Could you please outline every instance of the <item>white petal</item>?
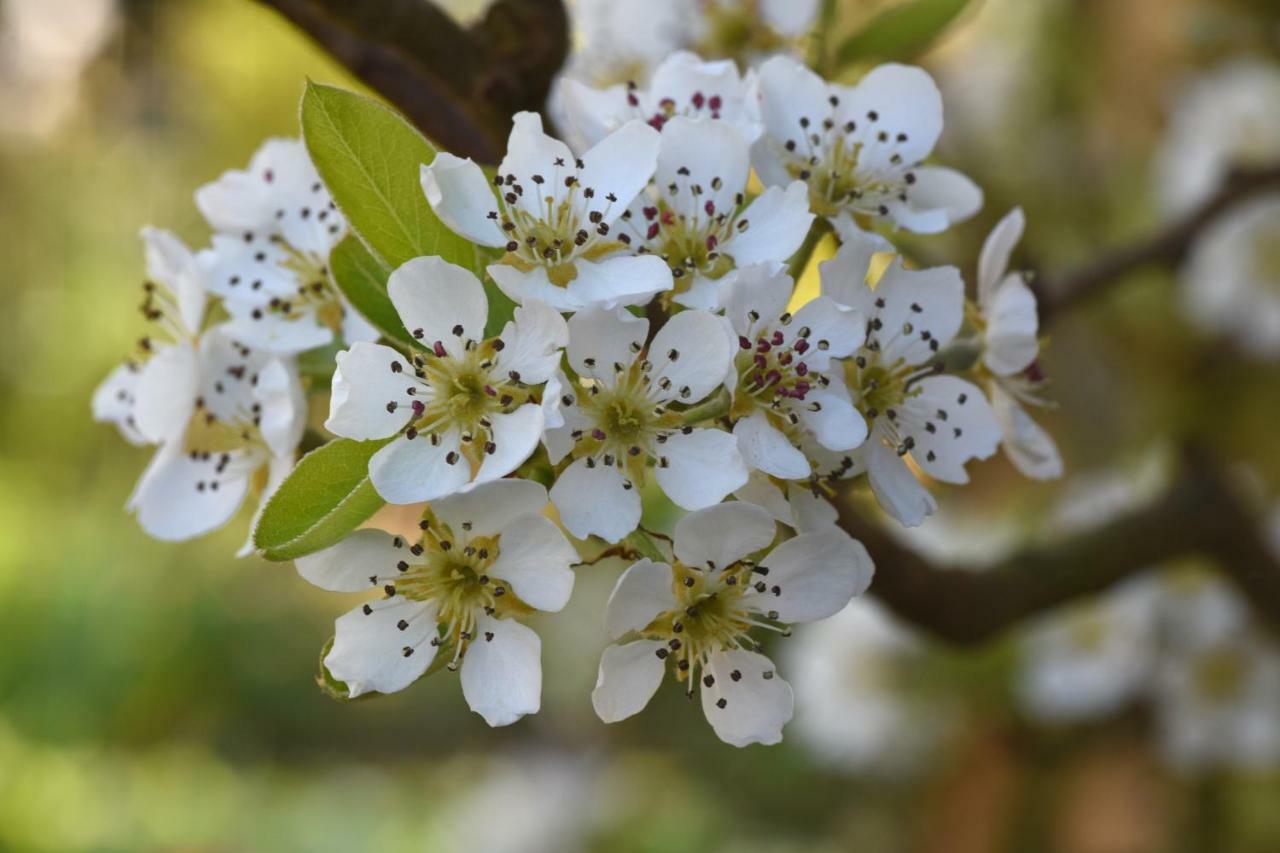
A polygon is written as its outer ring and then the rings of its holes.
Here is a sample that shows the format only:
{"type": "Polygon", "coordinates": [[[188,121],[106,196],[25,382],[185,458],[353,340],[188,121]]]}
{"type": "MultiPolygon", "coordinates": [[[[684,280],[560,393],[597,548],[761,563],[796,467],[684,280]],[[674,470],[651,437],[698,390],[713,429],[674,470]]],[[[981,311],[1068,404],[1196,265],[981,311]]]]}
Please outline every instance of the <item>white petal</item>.
{"type": "Polygon", "coordinates": [[[724,309],[724,316],[729,319],[736,334],[745,336],[753,340],[765,326],[774,323],[786,310],[794,285],[783,264],[776,262],[756,264],[732,270],[719,280],[720,302],[724,309]],[[754,322],[750,319],[749,314],[754,311],[760,319],[754,322]]]}
{"type": "MultiPolygon", "coordinates": [[[[705,118],[677,116],[664,125],[654,181],[657,187],[678,186],[682,191],[667,198],[677,216],[684,216],[696,221],[706,221],[705,203],[710,203],[715,214],[730,214],[736,209],[735,196],[745,189],[750,168],[747,141],[728,123],[705,118]],[[694,185],[701,186],[702,192],[696,194],[689,189],[694,185]]],[[[808,214],[807,193],[802,184],[802,203],[804,214],[808,214]]],[[[760,259],[779,260],[787,255],[771,255],[760,259]]],[[[757,224],[753,218],[749,224],[749,232],[755,231],[757,224]]],[[[766,207],[777,207],[776,201],[766,202],[766,207]]],[[[762,207],[758,218],[767,219],[762,207]]]]}
{"type": "Polygon", "coordinates": [[[152,537],[166,541],[181,541],[201,535],[224,525],[239,509],[248,490],[252,465],[247,464],[242,453],[234,453],[232,463],[222,474],[218,474],[219,456],[194,458],[177,442],[161,448],[153,458],[130,500],[130,509],[136,512],[140,525],[152,537]]]}
{"type": "Polygon", "coordinates": [[[842,610],[852,597],[865,591],[871,582],[874,566],[865,548],[841,530],[832,528],[823,531],[804,533],[779,545],[760,562],[769,572],[762,578],[769,588],[763,593],[753,592],[742,598],[743,604],[764,613],[777,613],[775,618],[785,623],[809,622],[829,617],[842,610]]]}
{"type": "Polygon", "coordinates": [[[540,384],[550,379],[559,366],[561,351],[568,343],[569,336],[568,327],[559,312],[536,300],[529,300],[515,310],[513,320],[506,325],[500,337],[504,345],[496,360],[501,374],[517,371],[523,383],[530,385],[540,384]]]}
{"type": "Polygon", "coordinates": [[[292,458],[302,437],[305,428],[307,413],[307,401],[296,372],[296,368],[278,359],[272,359],[258,374],[257,381],[253,386],[253,397],[261,407],[259,429],[264,440],[274,455],[292,458]]]}
{"type": "Polygon", "coordinates": [[[283,355],[293,355],[331,343],[334,337],[331,329],[321,323],[313,310],[300,312],[301,316],[294,318],[273,313],[254,317],[252,313],[257,307],[228,299],[224,304],[232,313],[232,320],[225,324],[225,330],[236,340],[254,348],[283,355]]]}
{"type": "Polygon", "coordinates": [[[349,346],[358,342],[376,342],[381,336],[381,331],[376,327],[358,311],[343,296],[341,303],[343,314],[341,334],[343,343],[349,346]]]}
{"type": "Polygon", "coordinates": [[[116,367],[96,388],[92,400],[92,413],[95,421],[113,423],[127,442],[135,446],[148,443],[148,439],[137,427],[134,415],[137,389],[141,374],[139,368],[131,363],[124,363],[116,367]]]}
{"type": "Polygon", "coordinates": [[[412,397],[405,392],[408,388],[417,386],[412,367],[399,352],[389,347],[365,343],[355,343],[349,350],[336,354],[336,368],[332,383],[329,415],[324,427],[335,435],[360,440],[383,438],[394,434],[408,422],[412,414],[412,397]],[[388,412],[390,401],[398,404],[388,412]],[[393,370],[392,365],[399,365],[399,370],[393,370]]]}
{"type": "Polygon", "coordinates": [[[887,447],[877,438],[871,438],[858,452],[864,460],[870,484],[880,506],[890,515],[907,527],[916,527],[937,510],[936,500],[914,475],[904,460],[892,449],[887,447]]]}
{"type": "Polygon", "coordinates": [[[749,474],[732,434],[716,429],[694,429],[689,434],[673,433],[661,448],[661,454],[667,461],[666,467],[659,466],[656,470],[656,478],[661,488],[671,500],[684,509],[697,510],[718,503],[726,496],[746,482],[749,474]]]}
{"type": "Polygon", "coordinates": [[[1005,453],[1017,469],[1026,476],[1038,480],[1055,479],[1062,475],[1063,463],[1056,444],[1051,436],[1033,420],[1011,395],[996,385],[991,388],[992,409],[1000,426],[1005,453]]]}
{"type": "Polygon", "coordinates": [[[854,227],[841,234],[842,243],[834,257],[819,264],[822,294],[840,304],[854,308],[864,317],[870,318],[874,309],[874,298],[872,289],[867,284],[867,275],[873,256],[886,250],[878,236],[854,227]]]}
{"type": "Polygon", "coordinates": [[[540,516],[526,515],[507,525],[501,532],[498,557],[490,567],[491,574],[508,582],[522,601],[537,609],[557,613],[569,602],[576,576],[570,566],[579,560],[576,551],[553,522],[540,516]]]}
{"type": "Polygon", "coordinates": [[[902,407],[912,414],[899,425],[901,432],[914,440],[915,444],[911,452],[912,457],[927,474],[945,482],[963,484],[969,480],[964,465],[971,459],[987,459],[997,451],[1001,437],[999,426],[985,396],[977,386],[956,377],[943,375],[924,378],[918,384],[919,394],[902,407]],[[932,432],[926,428],[930,422],[936,427],[932,432]]]}
{"type": "Polygon", "coordinates": [[[753,743],[776,744],[782,740],[782,727],[792,718],[794,703],[791,686],[777,674],[772,661],[761,654],[739,650],[730,650],[711,655],[706,671],[713,684],[702,688],[702,704],[705,715],[720,739],[732,745],[742,747],[753,743]]]}
{"type": "Polygon", "coordinates": [[[539,636],[530,628],[515,621],[482,615],[476,620],[477,635],[469,645],[462,665],[460,678],[464,696],[471,709],[483,717],[490,726],[507,726],[528,714],[536,713],[540,707],[542,675],[540,658],[541,644],[539,636]]]}
{"type": "Polygon", "coordinates": [[[576,538],[583,539],[595,534],[609,543],[616,543],[635,529],[641,517],[641,499],[634,485],[628,486],[623,475],[615,468],[598,463],[589,468],[586,459],[579,459],[572,463],[558,478],[550,492],[551,499],[559,511],[562,523],[576,538]]]}
{"type": "Polygon", "coordinates": [[[939,267],[920,270],[905,270],[900,257],[894,259],[880,280],[871,298],[873,304],[863,315],[880,321],[881,328],[868,333],[868,346],[878,341],[882,357],[888,364],[902,358],[909,365],[922,364],[954,337],[963,320],[964,300],[964,284],[959,272],[955,267],[939,267]],[[874,307],[882,300],[884,308],[874,307]]]}
{"type": "Polygon", "coordinates": [[[818,442],[829,450],[838,451],[850,450],[861,445],[867,436],[867,425],[861,413],[854,408],[843,388],[830,387],[813,389],[795,409],[805,427],[811,431],[818,442]],[[815,405],[821,407],[816,411],[812,410],[815,405]]]}
{"type": "Polygon", "coordinates": [[[996,290],[986,309],[987,321],[983,361],[996,376],[1008,376],[1023,370],[1034,361],[1039,351],[1037,302],[1033,293],[1020,276],[1015,274],[1006,277],[996,290]]]}
{"type": "Polygon", "coordinates": [[[177,440],[184,432],[192,416],[200,377],[199,360],[195,349],[187,342],[161,348],[144,365],[138,380],[134,409],[134,419],[139,432],[155,443],[177,440]]]}
{"type": "Polygon", "coordinates": [[[617,374],[614,365],[619,364],[629,368],[642,347],[650,325],[646,319],[637,317],[624,309],[609,309],[593,306],[576,313],[568,322],[569,340],[566,354],[570,367],[581,376],[590,377],[611,385],[617,374]]]}
{"type": "Polygon", "coordinates": [[[737,500],[757,506],[769,512],[774,520],[788,525],[792,525],[792,513],[785,494],[764,472],[752,471],[747,483],[734,492],[734,496],[737,500]]]}
{"type": "Polygon", "coordinates": [[[547,506],[548,500],[546,489],[539,483],[522,479],[502,479],[479,485],[469,491],[448,496],[433,503],[431,509],[441,521],[449,526],[456,540],[465,542],[477,537],[498,535],[510,522],[527,515],[539,516],[547,506]]]}
{"type": "Polygon", "coordinates": [[[504,247],[508,242],[497,219],[490,218],[489,214],[497,211],[498,205],[492,189],[481,168],[469,159],[461,159],[446,152],[439,152],[431,163],[420,167],[420,181],[426,197],[436,216],[454,232],[478,244],[490,247],[504,247]]]}
{"type": "Polygon", "coordinates": [[[626,87],[620,84],[601,89],[593,88],[578,80],[565,77],[560,90],[567,119],[579,140],[588,146],[596,144],[610,132],[621,126],[633,111],[628,104],[626,87]]]}
{"type": "Polygon", "coordinates": [[[172,292],[177,302],[180,317],[187,333],[193,335],[199,332],[204,319],[207,297],[203,281],[195,255],[174,233],[165,230],[148,227],[142,230],[148,274],[152,278],[166,285],[172,292]]]}
{"type": "Polygon", "coordinates": [[[977,291],[979,304],[985,308],[989,304],[997,286],[1004,278],[1009,266],[1009,260],[1014,247],[1021,238],[1025,227],[1025,218],[1020,207],[1015,207],[993,228],[983,244],[979,260],[978,269],[977,291]]]}
{"type": "Polygon", "coordinates": [[[880,132],[885,132],[891,141],[889,145],[867,144],[860,156],[859,165],[873,168],[888,165],[890,156],[896,152],[905,163],[914,163],[927,157],[935,145],[943,127],[943,106],[940,92],[929,74],[921,68],[892,63],[876,66],[841,100],[839,118],[857,121],[859,129],[858,135],[870,141],[880,132]],[[896,141],[900,133],[908,137],[902,142],[896,141]],[[870,121],[869,113],[876,114],[876,121],[870,121]]]}
{"type": "Polygon", "coordinates": [[[915,182],[910,188],[907,206],[917,216],[928,216],[939,210],[943,213],[942,227],[935,227],[933,219],[905,220],[901,217],[895,216],[901,225],[919,233],[935,233],[944,229],[948,226],[968,219],[980,210],[983,202],[983,192],[970,178],[951,168],[926,166],[914,169],[915,182]]]}
{"type": "Polygon", "coordinates": [[[579,259],[574,263],[576,277],[565,287],[553,284],[548,280],[546,267],[539,266],[526,272],[505,264],[492,264],[486,269],[502,291],[518,304],[530,299],[540,300],[560,312],[577,311],[592,305],[600,305],[607,308],[644,303],[657,293],[672,289],[671,272],[665,261],[655,255],[634,256],[616,253],[597,262],[579,259]]]}
{"type": "Polygon", "coordinates": [[[787,483],[787,494],[793,520],[789,523],[800,533],[822,530],[836,525],[838,521],[838,513],[827,499],[802,483],[787,483]]]}
{"type": "Polygon", "coordinates": [[[801,181],[793,181],[784,189],[777,186],[771,187],[755,199],[742,214],[740,220],[748,223],[747,230],[738,232],[721,250],[735,259],[736,264],[743,265],[788,259],[800,248],[815,217],[810,211],[807,185],[801,181]]]}
{"type": "Polygon", "coordinates": [[[642,122],[632,120],[591,148],[582,156],[583,166],[577,177],[583,188],[591,188],[595,196],[589,200],[578,194],[585,209],[600,212],[602,223],[612,225],[640,191],[644,189],[653,175],[657,163],[661,138],[658,132],[642,122]],[[610,195],[615,196],[613,201],[608,200],[610,195]]]}
{"type": "Polygon", "coordinates": [[[806,477],[811,473],[810,464],[803,452],[794,446],[784,433],[770,423],[768,415],[762,411],[755,411],[749,416],[738,421],[732,430],[741,455],[747,467],[784,479],[798,479],[806,477]]]}
{"type": "MultiPolygon", "coordinates": [[[[800,123],[802,118],[808,119],[810,123],[829,113],[828,87],[820,77],[790,57],[776,56],[762,64],[758,71],[758,82],[762,116],[769,139],[761,139],[753,150],[754,156],[769,143],[779,147],[789,140],[802,140],[807,133],[800,123]]],[[[762,173],[761,177],[768,183],[781,183],[770,176],[762,173]]],[[[758,158],[756,164],[760,168],[758,158]]]]}
{"type": "Polygon", "coordinates": [[[599,666],[597,681],[592,694],[592,704],[599,718],[606,723],[618,722],[640,712],[646,706],[661,684],[665,671],[665,662],[656,653],[665,646],[661,640],[638,640],[622,645],[610,645],[603,652],[599,666]]]}
{"type": "Polygon", "coordinates": [[[628,632],[642,629],[660,615],[677,607],[678,601],[673,590],[673,571],[669,565],[643,559],[629,566],[619,578],[609,598],[605,615],[605,626],[608,637],[614,641],[628,632]]]}
{"type": "Polygon", "coordinates": [[[460,454],[460,438],[455,429],[439,434],[439,444],[433,444],[427,434],[420,434],[413,440],[401,435],[374,454],[369,463],[370,479],[376,491],[389,503],[404,504],[435,500],[458,491],[471,480],[471,471],[467,459],[460,454]],[[455,460],[453,464],[448,463],[451,457],[455,460]]]}
{"type": "Polygon", "coordinates": [[[675,314],[656,334],[650,346],[648,358],[652,365],[653,392],[657,398],[689,403],[701,401],[724,381],[733,351],[731,342],[720,319],[706,311],[690,310],[675,314]],[[670,387],[664,392],[656,387],[662,378],[670,380],[670,387]]]}
{"type": "Polygon", "coordinates": [[[257,237],[247,240],[242,237],[215,233],[211,239],[212,247],[199,251],[196,260],[202,280],[210,292],[233,302],[241,303],[240,310],[250,307],[265,308],[272,298],[291,299],[296,295],[300,277],[298,272],[289,266],[293,256],[284,246],[270,239],[257,237]]]}
{"type": "Polygon", "coordinates": [[[532,112],[518,112],[513,117],[513,125],[508,140],[507,153],[499,167],[498,174],[503,176],[514,175],[518,184],[528,188],[528,192],[520,195],[516,204],[535,218],[545,217],[548,207],[554,208],[569,195],[563,178],[574,173],[574,157],[568,146],[544,133],[541,116],[532,112]],[[531,179],[536,175],[542,176],[545,182],[539,185],[531,179]]]}
{"type": "Polygon", "coordinates": [[[367,590],[379,585],[370,579],[393,577],[397,574],[397,564],[405,559],[409,546],[405,539],[380,530],[370,528],[355,531],[334,545],[309,555],[298,558],[294,563],[300,576],[319,588],[336,592],[354,592],[367,590]]]}
{"type": "Polygon", "coordinates": [[[674,549],[676,557],[685,565],[704,570],[721,570],[742,559],[769,546],[773,542],[776,532],[774,521],[767,511],[753,504],[734,501],[716,505],[686,515],[677,523],[674,534],[674,549]]]}
{"type": "Polygon", "coordinates": [[[352,698],[370,692],[392,693],[403,689],[423,675],[434,657],[437,648],[429,642],[437,633],[435,608],[429,604],[396,596],[358,606],[336,620],[333,645],[324,660],[324,665],[335,678],[345,683],[352,698]]]}
{"type": "Polygon", "coordinates": [[[509,413],[491,416],[491,440],[495,446],[493,452],[485,455],[475,476],[476,483],[482,483],[499,479],[509,474],[528,458],[536,448],[542,436],[545,421],[543,407],[534,403],[528,403],[509,413]]]}
{"type": "Polygon", "coordinates": [[[483,340],[488,313],[488,303],[482,284],[470,271],[447,262],[436,255],[411,259],[392,272],[387,285],[388,294],[406,328],[429,349],[436,342],[441,342],[449,353],[455,356],[463,354],[466,339],[483,340]]]}

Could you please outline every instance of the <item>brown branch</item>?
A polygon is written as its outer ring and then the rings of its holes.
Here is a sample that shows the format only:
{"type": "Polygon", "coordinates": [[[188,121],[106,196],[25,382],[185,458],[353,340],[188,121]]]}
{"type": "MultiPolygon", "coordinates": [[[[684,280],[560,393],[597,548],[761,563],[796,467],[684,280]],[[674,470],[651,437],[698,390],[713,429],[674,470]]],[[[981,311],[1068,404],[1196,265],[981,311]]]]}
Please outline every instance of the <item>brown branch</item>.
{"type": "Polygon", "coordinates": [[[847,481],[836,501],[842,527],[865,544],[878,566],[871,590],[902,618],[940,638],[960,645],[984,642],[1031,616],[1103,590],[1118,581],[1180,556],[1205,555],[1214,557],[1272,625],[1280,629],[1280,564],[1268,551],[1256,523],[1205,451],[1194,447],[1184,453],[1179,477],[1158,501],[1098,529],[1049,546],[1038,547],[1016,555],[989,569],[957,567],[942,569],[898,543],[858,513],[847,481]]]}
{"type": "Polygon", "coordinates": [[[1269,190],[1280,190],[1280,162],[1264,168],[1238,169],[1232,172],[1215,194],[1182,218],[1152,236],[1102,255],[1096,262],[1054,279],[1040,279],[1036,285],[1042,323],[1061,311],[1099,295],[1133,271],[1151,265],[1175,266],[1182,261],[1196,237],[1212,224],[1225,211],[1253,195],[1269,190]]]}
{"type": "Polygon", "coordinates": [[[427,0],[258,0],[283,15],[371,87],[388,99],[436,143],[456,154],[491,163],[499,160],[514,112],[541,109],[554,76],[568,51],[568,21],[561,0],[501,0],[491,5],[483,21],[468,30],[427,0]]]}

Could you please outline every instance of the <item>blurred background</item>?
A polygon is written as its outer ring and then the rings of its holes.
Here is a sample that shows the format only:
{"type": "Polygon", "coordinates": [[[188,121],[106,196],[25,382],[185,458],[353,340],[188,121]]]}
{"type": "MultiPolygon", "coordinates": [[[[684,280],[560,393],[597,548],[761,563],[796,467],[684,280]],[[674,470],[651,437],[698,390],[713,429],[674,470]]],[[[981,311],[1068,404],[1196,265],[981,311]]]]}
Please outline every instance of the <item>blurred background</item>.
{"type": "MultiPolygon", "coordinates": [[[[1280,726],[1280,688],[1267,635],[1206,562],[1166,566],[1104,598],[1024,626],[974,650],[939,646],[869,603],[776,645],[800,709],[780,747],[737,750],[721,744],[677,690],[663,690],[649,712],[609,728],[597,722],[588,699],[603,638],[599,614],[620,566],[584,566],[567,615],[536,625],[544,639],[544,712],[496,731],[468,712],[452,675],[440,673],[395,696],[340,705],[313,684],[318,652],[347,603],[301,582],[290,566],[232,559],[248,520],[182,546],[150,541],[122,508],[147,455],[89,417],[90,393],[141,335],[139,227],[154,222],[198,245],[209,235],[192,203],[193,188],[246,161],[265,136],[293,134],[304,79],[358,85],[280,17],[242,0],[0,0],[0,506],[0,850],[393,851],[1059,851],[1280,851],[1280,774],[1265,730],[1280,726]],[[1255,669],[1201,669],[1159,637],[1200,621],[1248,646],[1255,669]],[[1187,697],[1198,690],[1239,699],[1234,715],[1187,697]],[[1214,724],[1188,735],[1202,711],[1214,724]]],[[[987,190],[984,212],[942,236],[909,241],[925,256],[959,264],[969,280],[983,236],[1012,205],[1024,207],[1029,225],[1018,257],[1047,272],[1073,268],[1155,228],[1170,215],[1170,130],[1198,82],[1243,59],[1274,70],[1280,60],[1280,9],[1267,0],[988,0],[974,4],[920,60],[941,82],[948,112],[941,154],[987,190]]],[[[908,540],[937,559],[981,566],[1018,547],[1104,522],[1162,488],[1177,438],[1205,427],[1263,507],[1280,492],[1280,368],[1188,315],[1176,272],[1140,273],[1054,323],[1043,365],[1059,408],[1042,419],[1062,447],[1068,476],[1051,484],[1024,481],[1003,458],[972,467],[973,485],[940,495],[944,511],[908,540]]],[[[893,2],[843,0],[837,26],[850,30],[893,2]]],[[[1280,116],[1275,85],[1245,98],[1244,114],[1280,116]]],[[[1185,122],[1234,144],[1235,124],[1195,116],[1185,122]]],[[[1280,163],[1280,133],[1270,145],[1259,162],[1280,163]]]]}

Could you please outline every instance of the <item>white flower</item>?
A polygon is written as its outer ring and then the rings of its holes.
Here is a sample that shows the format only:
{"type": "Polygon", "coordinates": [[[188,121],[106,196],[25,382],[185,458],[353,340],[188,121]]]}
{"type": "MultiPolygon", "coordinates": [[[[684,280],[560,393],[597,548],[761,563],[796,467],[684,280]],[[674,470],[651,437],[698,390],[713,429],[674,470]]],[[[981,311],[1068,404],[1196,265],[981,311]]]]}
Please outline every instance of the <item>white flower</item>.
{"type": "Polygon", "coordinates": [[[215,327],[204,334],[194,348],[171,348],[165,352],[184,354],[167,362],[144,397],[139,398],[136,418],[146,431],[166,436],[128,502],[147,533],[162,540],[181,540],[204,534],[228,522],[264,473],[263,501],[292,468],[296,448],[305,425],[306,403],[296,372],[290,364],[248,348],[231,338],[226,327],[215,327]]]}
{"type": "Polygon", "coordinates": [[[858,312],[823,295],[809,301],[793,315],[786,311],[793,283],[780,264],[761,265],[731,272],[723,282],[725,316],[737,344],[727,385],[733,396],[734,435],[747,466],[785,480],[806,479],[812,475],[812,465],[803,450],[802,436],[833,452],[844,452],[857,448],[867,437],[867,426],[842,384],[842,367],[832,361],[852,355],[865,340],[865,320],[858,312]]]}
{"type": "Polygon", "coordinates": [[[1027,633],[1023,643],[1018,693],[1028,712],[1041,719],[1056,722],[1078,721],[1111,714],[1130,702],[1149,686],[1149,674],[1156,660],[1158,597],[1145,577],[1112,592],[1100,599],[1075,605],[1040,620],[1027,633]]]}
{"type": "Polygon", "coordinates": [[[993,377],[989,385],[993,409],[1002,432],[1005,451],[1016,468],[1025,475],[1037,479],[1051,479],[1061,476],[1063,468],[1061,456],[1052,437],[1027,414],[1022,404],[1044,405],[1036,394],[1041,379],[1036,363],[1039,350],[1037,301],[1022,274],[1008,272],[1009,256],[1023,233],[1024,219],[1021,208],[1015,208],[998,223],[984,242],[978,268],[977,302],[983,347],[983,364],[993,377]]]}
{"type": "Polygon", "coordinates": [[[232,170],[196,192],[196,203],[215,231],[211,247],[199,253],[201,272],[210,292],[223,297],[232,319],[231,327],[238,340],[279,353],[294,353],[331,343],[337,336],[348,343],[377,340],[378,332],[353,308],[335,285],[328,267],[330,249],[347,234],[347,226],[299,140],[270,139],[256,152],[248,170],[232,170]]]}
{"type": "Polygon", "coordinates": [[[567,62],[563,79],[579,80],[590,85],[601,87],[633,80],[647,82],[651,72],[664,58],[687,44],[689,36],[689,0],[576,0],[572,8],[572,19],[578,47],[567,62]]]}
{"type": "Polygon", "coordinates": [[[701,117],[723,121],[739,132],[748,145],[762,133],[755,96],[732,60],[703,61],[695,54],[680,50],[666,58],[655,70],[647,85],[639,86],[634,80],[600,89],[571,78],[564,81],[562,94],[565,110],[575,135],[585,147],[593,145],[632,119],[644,121],[660,131],[675,116],[701,117]]]}
{"type": "Polygon", "coordinates": [[[690,696],[700,682],[703,711],[718,736],[729,744],[777,743],[793,709],[792,690],[750,635],[754,627],[786,633],[785,624],[820,620],[834,614],[869,585],[874,568],[862,545],[836,529],[802,534],[780,544],[756,562],[749,558],[772,544],[776,526],[767,512],[751,504],[730,502],[689,514],[675,528],[673,564],[642,560],[629,567],[617,583],[606,609],[606,630],[614,641],[633,631],[639,639],[609,646],[603,654],[592,702],[604,722],[616,722],[641,711],[661,684],[669,658],[690,696]]]}
{"type": "Polygon", "coordinates": [[[193,383],[182,383],[195,361],[197,340],[204,322],[207,297],[194,254],[171,232],[149,227],[142,230],[148,278],[143,286],[146,297],[141,309],[145,318],[156,325],[160,335],[144,337],[140,343],[141,357],[118,366],[96,390],[91,404],[96,421],[114,423],[124,438],[134,445],[168,441],[185,427],[195,392],[193,383]]]}
{"type": "Polygon", "coordinates": [[[300,575],[321,588],[344,593],[380,587],[385,597],[358,606],[337,620],[333,644],[323,663],[332,675],[346,684],[352,697],[372,691],[391,693],[403,689],[425,673],[440,646],[451,652],[449,669],[461,668],[461,686],[469,706],[492,726],[506,725],[539,709],[541,694],[541,644],[538,635],[519,621],[533,610],[557,612],[567,604],[573,588],[576,553],[555,524],[541,515],[548,501],[544,487],[529,480],[500,480],[432,503],[426,511],[417,543],[374,529],[359,530],[333,547],[296,561],[300,575]]]}
{"type": "Polygon", "coordinates": [[[911,696],[912,673],[919,668],[924,650],[917,637],[900,624],[874,600],[855,597],[842,611],[819,623],[800,628],[787,648],[787,665],[798,702],[795,731],[817,759],[853,773],[899,776],[921,767],[931,756],[948,726],[949,708],[925,696],[911,696]]]}
{"type": "Polygon", "coordinates": [[[808,183],[811,208],[816,214],[832,218],[882,219],[917,233],[936,233],[974,214],[981,207],[982,193],[970,179],[949,168],[919,165],[931,152],[942,128],[942,99],[931,77],[920,68],[891,64],[875,67],[854,88],[829,84],[801,64],[787,57],[776,57],[761,65],[758,78],[765,133],[752,148],[754,166],[766,185],[785,185],[798,178],[808,183]]]}
{"type": "Polygon", "coordinates": [[[483,286],[470,272],[433,256],[408,260],[391,275],[387,291],[405,327],[423,347],[408,357],[387,346],[359,343],[338,355],[326,428],[337,435],[359,440],[396,437],[369,460],[371,483],[388,502],[402,504],[436,499],[509,474],[535,450],[547,419],[535,396],[539,387],[554,376],[567,333],[563,319],[551,308],[532,300],[520,308],[498,338],[483,339],[489,307],[483,286]]]}
{"type": "Polygon", "coordinates": [[[1255,630],[1170,658],[1159,671],[1156,688],[1158,726],[1163,753],[1177,768],[1189,772],[1211,771],[1220,768],[1271,769],[1280,759],[1280,648],[1255,630]]]}
{"type": "Polygon", "coordinates": [[[678,117],[665,124],[656,171],[649,192],[640,194],[621,218],[619,227],[630,233],[631,245],[662,258],[670,267],[674,281],[673,300],[684,305],[712,310],[719,307],[723,277],[736,267],[787,260],[801,245],[813,220],[803,182],[794,181],[785,187],[771,187],[744,208],[745,194],[750,168],[747,143],[731,125],[715,120],[678,117]]]}
{"type": "Polygon", "coordinates": [[[820,0],[687,0],[695,8],[690,10],[691,39],[708,55],[729,55],[746,65],[754,65],[775,54],[784,53],[798,55],[803,47],[803,37],[809,33],[817,17],[820,0]]]}
{"type": "Polygon", "coordinates": [[[553,464],[571,454],[574,460],[560,474],[550,493],[565,526],[579,539],[595,535],[614,543],[632,531],[640,521],[641,503],[637,487],[644,483],[650,463],[659,487],[679,506],[692,510],[712,506],[746,482],[748,473],[731,434],[722,430],[689,426],[682,407],[697,405],[718,389],[725,377],[731,349],[721,320],[706,312],[693,310],[675,314],[659,331],[642,356],[649,323],[622,309],[591,308],[574,315],[569,322],[568,364],[586,384],[577,388],[565,385],[563,401],[564,426],[547,431],[545,441],[553,464]]]}
{"type": "Polygon", "coordinates": [[[1186,212],[1212,194],[1233,169],[1268,166],[1280,158],[1280,113],[1273,106],[1280,101],[1280,68],[1269,62],[1246,59],[1232,61],[1193,81],[1181,95],[1171,119],[1168,135],[1158,160],[1159,191],[1166,210],[1174,214],[1186,212]]]}
{"type": "Polygon", "coordinates": [[[533,298],[562,311],[575,311],[593,304],[609,306],[640,304],[671,287],[671,272],[659,258],[635,255],[629,246],[631,236],[614,224],[648,183],[658,160],[659,134],[640,121],[629,122],[576,159],[567,146],[545,134],[538,113],[521,112],[515,116],[507,151],[492,186],[476,163],[443,153],[422,170],[422,187],[435,213],[454,231],[480,245],[507,249],[504,259],[486,269],[500,288],[518,304],[533,298]]]}
{"type": "Polygon", "coordinates": [[[845,362],[846,384],[857,408],[871,421],[871,437],[861,447],[839,459],[832,474],[843,475],[865,470],[881,507],[907,526],[919,525],[937,506],[903,459],[909,457],[923,472],[942,482],[963,484],[969,479],[964,467],[969,460],[989,458],[998,447],[1002,435],[991,407],[979,387],[954,376],[941,375],[927,362],[953,338],[962,323],[964,298],[962,278],[953,266],[910,271],[896,257],[873,288],[866,283],[868,266],[879,245],[873,238],[861,238],[845,243],[834,258],[820,265],[822,294],[853,308],[867,319],[867,340],[857,354],[845,362]]]}
{"type": "Polygon", "coordinates": [[[1258,197],[1236,206],[1209,225],[1193,244],[1189,257],[1181,272],[1183,304],[1188,318],[1207,333],[1226,336],[1257,357],[1273,359],[1280,357],[1280,195],[1271,194],[1258,197]]]}

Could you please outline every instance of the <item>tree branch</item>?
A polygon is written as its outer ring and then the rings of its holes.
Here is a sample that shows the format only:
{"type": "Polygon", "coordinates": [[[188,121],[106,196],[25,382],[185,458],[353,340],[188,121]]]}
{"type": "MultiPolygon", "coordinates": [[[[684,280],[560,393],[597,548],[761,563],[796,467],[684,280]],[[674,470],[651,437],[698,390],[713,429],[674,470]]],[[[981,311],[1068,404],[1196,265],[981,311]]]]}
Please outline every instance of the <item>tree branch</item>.
{"type": "Polygon", "coordinates": [[[1192,446],[1183,453],[1180,475],[1158,501],[1100,528],[1059,543],[1027,550],[991,568],[958,567],[942,569],[900,544],[859,514],[852,499],[850,480],[839,485],[836,503],[842,527],[865,544],[878,565],[871,591],[904,619],[944,640],[959,644],[976,644],[992,638],[1028,617],[1101,591],[1120,580],[1177,557],[1211,555],[1255,604],[1259,613],[1275,627],[1280,628],[1280,565],[1267,549],[1257,525],[1204,449],[1192,446]]]}
{"type": "Polygon", "coordinates": [[[1042,279],[1035,284],[1042,323],[1059,312],[1095,297],[1133,271],[1149,265],[1175,266],[1182,261],[1196,238],[1225,212],[1241,201],[1267,190],[1280,190],[1280,162],[1264,168],[1238,169],[1230,174],[1216,193],[1181,219],[1149,237],[1105,254],[1095,262],[1054,279],[1042,279]]]}

